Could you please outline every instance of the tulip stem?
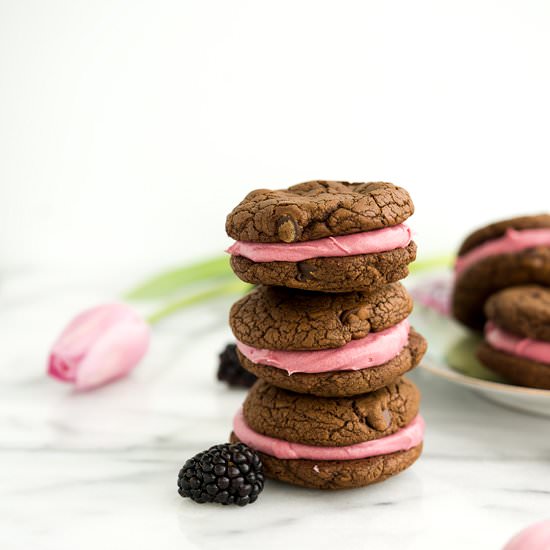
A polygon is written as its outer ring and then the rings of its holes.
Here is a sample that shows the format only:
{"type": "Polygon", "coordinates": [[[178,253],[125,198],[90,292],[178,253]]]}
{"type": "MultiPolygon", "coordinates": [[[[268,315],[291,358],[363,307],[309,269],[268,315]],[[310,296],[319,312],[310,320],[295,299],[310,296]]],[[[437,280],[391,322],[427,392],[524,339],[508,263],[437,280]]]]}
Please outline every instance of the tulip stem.
{"type": "Polygon", "coordinates": [[[409,270],[411,274],[423,272],[433,269],[448,267],[453,266],[454,256],[450,255],[441,255],[439,256],[435,256],[429,257],[424,259],[416,260],[409,266],[409,270]]]}
{"type": "Polygon", "coordinates": [[[229,263],[229,258],[226,254],[190,264],[164,272],[160,273],[145,281],[135,288],[125,294],[125,299],[132,300],[152,300],[165,297],[178,292],[182,289],[195,283],[213,279],[234,278],[229,263]]]}
{"type": "Polygon", "coordinates": [[[246,292],[252,286],[241,281],[232,281],[232,282],[189,296],[180,299],[167,305],[150,315],[147,320],[152,326],[159,321],[186,307],[212,299],[224,296],[242,293],[246,292]]]}

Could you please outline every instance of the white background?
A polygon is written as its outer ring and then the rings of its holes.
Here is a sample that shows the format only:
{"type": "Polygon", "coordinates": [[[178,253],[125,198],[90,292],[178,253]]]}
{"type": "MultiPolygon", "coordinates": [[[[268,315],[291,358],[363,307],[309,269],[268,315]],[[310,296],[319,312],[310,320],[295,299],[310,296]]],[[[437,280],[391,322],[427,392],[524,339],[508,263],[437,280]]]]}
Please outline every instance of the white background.
{"type": "Polygon", "coordinates": [[[140,266],[136,274],[217,252],[228,243],[224,233],[225,214],[253,187],[282,187],[310,179],[387,180],[408,188],[418,208],[413,223],[423,255],[454,249],[466,231],[491,219],[548,209],[550,198],[550,3],[546,1],[295,1],[82,1],[0,0],[0,260],[4,267],[102,265],[107,272],[123,264],[140,266]]]}

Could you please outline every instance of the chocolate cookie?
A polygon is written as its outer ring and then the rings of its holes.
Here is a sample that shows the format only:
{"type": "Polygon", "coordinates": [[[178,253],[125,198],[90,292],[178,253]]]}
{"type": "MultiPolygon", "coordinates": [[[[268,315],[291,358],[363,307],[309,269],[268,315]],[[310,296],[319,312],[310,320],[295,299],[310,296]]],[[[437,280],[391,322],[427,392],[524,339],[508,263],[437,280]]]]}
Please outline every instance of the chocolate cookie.
{"type": "Polygon", "coordinates": [[[276,191],[261,189],[252,192],[229,214],[226,225],[227,233],[237,241],[227,250],[231,255],[231,265],[236,275],[246,282],[325,292],[343,292],[368,289],[400,280],[408,275],[408,265],[416,258],[416,245],[412,242],[410,229],[402,223],[415,211],[407,191],[388,183],[353,183],[329,181],[313,181],[276,191]]]}
{"type": "Polygon", "coordinates": [[[400,352],[397,356],[381,365],[355,370],[314,373],[308,373],[296,372],[290,375],[283,369],[263,364],[254,363],[237,350],[239,358],[243,367],[258,377],[274,385],[291,391],[325,397],[341,397],[352,396],[376,390],[390,383],[419,364],[427,348],[427,344],[424,338],[411,328],[407,345],[400,352]]]}
{"type": "Polygon", "coordinates": [[[550,390],[550,365],[534,361],[497,350],[485,342],[482,342],[477,349],[477,357],[487,367],[505,378],[512,383],[521,386],[550,390]]]}
{"type": "Polygon", "coordinates": [[[489,320],[485,327],[485,340],[478,349],[477,354],[482,363],[515,384],[537,388],[550,389],[550,289],[533,285],[509,288],[492,295],[484,307],[489,320]]]}
{"type": "Polygon", "coordinates": [[[349,398],[323,398],[291,392],[273,386],[264,381],[257,381],[250,391],[243,405],[244,417],[247,423],[254,431],[274,438],[316,446],[344,446],[369,441],[390,435],[409,424],[419,412],[420,394],[414,383],[400,377],[394,382],[374,392],[349,398]]]}
{"type": "Polygon", "coordinates": [[[473,329],[480,330],[485,322],[483,307],[490,295],[507,287],[530,284],[550,285],[550,214],[510,219],[492,224],[475,232],[466,239],[460,248],[455,269],[456,277],[452,298],[452,312],[456,319],[473,329]]]}
{"type": "Polygon", "coordinates": [[[534,285],[512,287],[501,291],[491,296],[485,305],[486,316],[501,328],[517,335],[536,340],[550,341],[550,289],[534,285]]]}
{"type": "Polygon", "coordinates": [[[274,388],[261,381],[254,386],[241,411],[236,415],[231,442],[242,441],[260,453],[266,477],[310,488],[335,489],[362,487],[388,478],[409,467],[421,455],[424,426],[423,420],[418,416],[419,394],[415,386],[407,380],[399,380],[388,387],[371,394],[350,399],[313,398],[274,388]]]}
{"type": "Polygon", "coordinates": [[[236,240],[263,243],[283,242],[288,243],[320,239],[325,237],[345,235],[378,229],[399,224],[413,214],[415,208],[407,191],[390,183],[381,182],[369,183],[354,183],[334,181],[310,181],[282,190],[259,189],[251,192],[245,198],[227,217],[226,228],[228,235],[236,240]]]}
{"type": "Polygon", "coordinates": [[[355,292],[339,294],[328,294],[314,293],[280,287],[259,286],[233,305],[230,314],[230,325],[234,335],[238,340],[251,346],[276,350],[314,350],[336,348],[344,345],[352,340],[362,338],[371,332],[378,332],[397,324],[411,313],[413,305],[411,297],[400,283],[393,283],[369,292],[355,292]]]}
{"type": "Polygon", "coordinates": [[[298,262],[277,261],[260,263],[238,255],[231,257],[231,266],[236,275],[242,280],[248,283],[281,286],[312,291],[335,292],[346,292],[358,290],[367,290],[404,279],[409,274],[408,265],[415,260],[417,248],[415,242],[410,242],[406,247],[378,253],[350,256],[313,258],[298,262]]]}

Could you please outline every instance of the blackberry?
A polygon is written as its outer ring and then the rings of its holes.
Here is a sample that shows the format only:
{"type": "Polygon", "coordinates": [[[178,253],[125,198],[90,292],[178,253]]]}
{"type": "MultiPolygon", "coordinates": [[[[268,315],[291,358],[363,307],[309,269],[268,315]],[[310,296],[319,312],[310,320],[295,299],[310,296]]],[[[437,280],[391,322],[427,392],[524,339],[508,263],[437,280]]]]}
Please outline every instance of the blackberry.
{"type": "Polygon", "coordinates": [[[255,375],[244,369],[241,365],[236,352],[236,344],[228,344],[219,356],[219,365],[217,373],[217,380],[224,381],[230,386],[236,386],[249,388],[254,384],[257,379],[255,375]]]}
{"type": "Polygon", "coordinates": [[[254,502],[263,489],[264,483],[263,467],[259,455],[243,443],[228,443],[216,445],[186,461],[178,476],[178,493],[183,497],[189,497],[197,503],[214,502],[225,505],[234,504],[241,506],[254,502]]]}

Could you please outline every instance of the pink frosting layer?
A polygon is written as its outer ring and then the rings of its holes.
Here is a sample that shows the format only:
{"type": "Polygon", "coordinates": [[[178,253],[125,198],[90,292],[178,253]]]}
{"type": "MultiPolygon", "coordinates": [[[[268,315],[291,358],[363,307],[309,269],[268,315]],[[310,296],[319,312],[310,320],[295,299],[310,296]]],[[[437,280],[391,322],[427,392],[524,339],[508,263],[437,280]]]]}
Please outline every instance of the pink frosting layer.
{"type": "Polygon", "coordinates": [[[550,365],[550,342],[543,341],[520,337],[502,330],[493,323],[489,321],[485,327],[485,340],[494,348],[516,356],[526,358],[538,362],[550,365]]]}
{"type": "Polygon", "coordinates": [[[503,550],[546,550],[550,549],[550,520],[546,520],[532,525],[521,531],[507,543],[503,550]]]}
{"type": "Polygon", "coordinates": [[[510,227],[502,237],[485,242],[471,250],[463,255],[458,257],[455,264],[455,273],[459,275],[473,265],[486,258],[491,256],[515,252],[539,246],[550,246],[550,229],[536,229],[516,230],[510,227]]]}
{"type": "Polygon", "coordinates": [[[349,460],[366,458],[408,450],[420,444],[423,440],[425,425],[423,418],[419,415],[408,425],[392,435],[378,439],[348,446],[334,447],[325,447],[300,444],[274,438],[257,433],[248,426],[241,408],[234,417],[233,430],[239,440],[258,451],[280,459],[336,460],[349,460]]]}
{"type": "Polygon", "coordinates": [[[410,243],[412,236],[410,228],[404,224],[371,231],[342,236],[324,238],[310,241],[294,243],[261,243],[238,241],[226,250],[229,254],[243,256],[255,262],[267,262],[280,261],[295,262],[320,257],[337,257],[367,254],[383,252],[405,247],[410,243]]]}
{"type": "Polygon", "coordinates": [[[398,355],[407,343],[410,329],[409,323],[407,318],[396,325],[377,333],[371,333],[361,339],[352,341],[340,348],[314,351],[286,351],[259,349],[237,341],[237,347],[249,360],[255,363],[275,367],[286,371],[290,374],[298,372],[305,373],[317,373],[349,370],[359,370],[384,364],[398,355]]]}

